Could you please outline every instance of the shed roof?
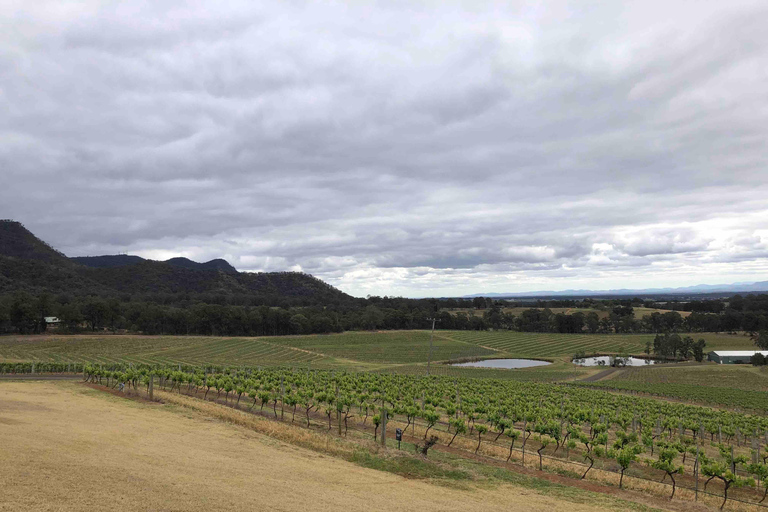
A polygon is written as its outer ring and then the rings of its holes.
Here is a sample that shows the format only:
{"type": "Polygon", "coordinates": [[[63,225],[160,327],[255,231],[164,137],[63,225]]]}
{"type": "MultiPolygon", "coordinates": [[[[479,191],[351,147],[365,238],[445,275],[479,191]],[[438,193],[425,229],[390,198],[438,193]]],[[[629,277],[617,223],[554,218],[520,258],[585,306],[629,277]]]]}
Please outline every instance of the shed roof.
{"type": "Polygon", "coordinates": [[[710,352],[722,357],[728,357],[751,356],[758,352],[765,356],[768,356],[768,351],[723,351],[717,350],[719,351],[714,351],[710,352]]]}

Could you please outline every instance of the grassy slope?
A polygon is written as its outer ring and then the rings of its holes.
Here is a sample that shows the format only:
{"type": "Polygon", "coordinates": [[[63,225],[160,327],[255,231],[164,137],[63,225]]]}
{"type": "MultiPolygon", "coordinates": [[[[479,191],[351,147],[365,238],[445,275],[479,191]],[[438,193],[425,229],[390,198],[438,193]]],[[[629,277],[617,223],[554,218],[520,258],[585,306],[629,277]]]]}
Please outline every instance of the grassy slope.
{"type": "Polygon", "coordinates": [[[424,511],[450,510],[475,511],[530,510],[535,511],[648,510],[643,506],[609,496],[504,471],[452,467],[401,454],[383,454],[370,444],[355,448],[353,442],[253,417],[199,401],[199,407],[132,402],[73,384],[0,382],[0,435],[16,440],[0,453],[0,480],[7,484],[0,510],[95,510],[102,509],[203,510],[246,510],[255,507],[272,510],[312,509],[317,511],[410,509],[424,511]],[[101,421],[82,421],[97,416],[101,421]]]}

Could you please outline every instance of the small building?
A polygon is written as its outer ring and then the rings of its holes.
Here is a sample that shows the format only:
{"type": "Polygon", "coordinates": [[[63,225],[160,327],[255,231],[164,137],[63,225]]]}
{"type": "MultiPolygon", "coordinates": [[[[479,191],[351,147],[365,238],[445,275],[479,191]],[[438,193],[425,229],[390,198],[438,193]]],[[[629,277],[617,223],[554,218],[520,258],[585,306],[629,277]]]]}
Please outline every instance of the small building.
{"type": "Polygon", "coordinates": [[[51,325],[57,325],[61,323],[61,321],[58,317],[50,316],[45,316],[44,319],[45,323],[51,325]]]}
{"type": "Polygon", "coordinates": [[[768,357],[768,351],[712,351],[708,353],[708,361],[715,362],[721,364],[750,364],[750,360],[753,355],[757,353],[761,353],[764,356],[768,357]]]}

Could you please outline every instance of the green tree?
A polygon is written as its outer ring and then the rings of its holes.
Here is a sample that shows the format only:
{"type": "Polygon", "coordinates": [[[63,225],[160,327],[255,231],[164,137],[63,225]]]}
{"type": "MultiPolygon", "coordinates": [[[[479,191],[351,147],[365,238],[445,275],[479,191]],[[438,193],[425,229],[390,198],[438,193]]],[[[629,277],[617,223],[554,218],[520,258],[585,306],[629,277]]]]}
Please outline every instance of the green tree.
{"type": "Polygon", "coordinates": [[[82,307],[82,313],[86,322],[90,325],[91,330],[94,331],[103,326],[108,316],[109,309],[105,301],[98,298],[94,298],[86,301],[82,307]]]}
{"type": "Polygon", "coordinates": [[[307,334],[310,330],[310,323],[308,319],[302,314],[299,313],[292,316],[290,320],[291,331],[295,334],[307,334]]]}
{"type": "Polygon", "coordinates": [[[20,293],[15,295],[11,304],[9,315],[11,322],[20,334],[25,334],[36,331],[39,324],[39,317],[35,301],[32,296],[26,293],[20,293]]]}
{"type": "Polygon", "coordinates": [[[768,350],[768,330],[761,330],[758,332],[754,333],[751,337],[754,343],[759,349],[764,350],[768,350]]]}
{"type": "Polygon", "coordinates": [[[588,313],[585,317],[585,323],[588,330],[591,334],[598,332],[600,325],[600,320],[598,314],[593,311],[588,313]]]}
{"type": "Polygon", "coordinates": [[[693,353],[694,359],[698,362],[702,362],[704,358],[704,352],[706,345],[706,341],[701,337],[693,346],[693,353]]]}

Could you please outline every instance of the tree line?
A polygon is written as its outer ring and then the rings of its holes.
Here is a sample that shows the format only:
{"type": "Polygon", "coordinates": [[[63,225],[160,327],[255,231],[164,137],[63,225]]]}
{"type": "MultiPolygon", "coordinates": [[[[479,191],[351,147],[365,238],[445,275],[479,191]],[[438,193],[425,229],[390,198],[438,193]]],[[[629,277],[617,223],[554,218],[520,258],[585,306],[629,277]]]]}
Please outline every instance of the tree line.
{"type": "MultiPolygon", "coordinates": [[[[756,332],[768,330],[768,310],[739,310],[727,305],[720,313],[693,312],[684,318],[678,311],[655,312],[636,319],[634,308],[629,301],[615,301],[613,307],[607,307],[605,303],[600,305],[602,314],[596,311],[567,313],[555,313],[547,307],[543,308],[529,308],[516,315],[505,311],[501,304],[497,302],[483,312],[479,329],[507,329],[528,332],[582,333],[658,333],[681,332],[733,332],[737,331],[756,332]]],[[[459,329],[469,321],[478,321],[466,318],[459,313],[452,319],[442,316],[443,326],[453,323],[459,329]]],[[[759,297],[768,298],[767,294],[759,297]]]]}
{"type": "Polygon", "coordinates": [[[768,305],[768,295],[736,297],[718,313],[693,312],[685,318],[678,311],[656,312],[638,319],[634,314],[636,305],[645,305],[640,299],[604,301],[572,301],[581,308],[598,306],[602,311],[555,313],[547,306],[554,303],[560,305],[571,301],[543,301],[515,315],[507,311],[510,302],[479,297],[471,299],[410,299],[398,297],[370,297],[326,304],[297,305],[293,303],[266,302],[261,299],[250,301],[240,297],[214,294],[193,298],[170,294],[131,296],[75,296],[19,292],[0,297],[0,333],[40,333],[52,327],[45,322],[46,317],[57,317],[62,321],[55,328],[69,332],[109,330],[154,334],[183,334],[249,336],[324,333],[352,330],[377,330],[422,329],[431,327],[431,318],[437,318],[436,328],[455,330],[512,330],[524,332],[583,333],[634,333],[725,332],[738,331],[759,332],[768,330],[768,309],[755,309],[754,305],[768,305]]]}
{"type": "MultiPolygon", "coordinates": [[[[254,336],[304,334],[341,332],[347,330],[369,330],[422,329],[432,325],[428,319],[434,317],[440,305],[440,301],[378,298],[360,299],[348,303],[323,306],[278,306],[196,302],[167,304],[134,299],[122,300],[116,297],[82,297],[56,296],[46,293],[39,295],[20,292],[9,296],[0,297],[0,333],[14,333],[29,334],[40,333],[54,328],[62,332],[124,331],[148,334],[254,336]],[[45,317],[56,317],[61,323],[48,324],[45,317]]],[[[466,327],[485,328],[483,322],[469,322],[466,327]]]]}

